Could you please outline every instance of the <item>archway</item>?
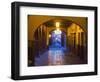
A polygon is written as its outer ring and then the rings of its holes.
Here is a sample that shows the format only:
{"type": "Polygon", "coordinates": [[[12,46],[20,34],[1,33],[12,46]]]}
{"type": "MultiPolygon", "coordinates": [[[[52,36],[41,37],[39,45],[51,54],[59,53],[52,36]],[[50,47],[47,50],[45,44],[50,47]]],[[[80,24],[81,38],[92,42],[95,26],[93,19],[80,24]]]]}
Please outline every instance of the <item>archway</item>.
{"type": "Polygon", "coordinates": [[[49,34],[49,48],[54,49],[61,49],[61,48],[65,50],[66,50],[66,46],[67,48],[66,43],[67,39],[66,41],[67,37],[66,39],[66,33],[63,31],[58,29],[53,31],[49,34]]]}
{"type": "Polygon", "coordinates": [[[33,37],[34,38],[33,41],[33,47],[32,45],[34,58],[35,63],[33,63],[37,66],[43,65],[47,65],[60,64],[60,65],[65,64],[73,64],[86,63],[87,54],[86,53],[87,42],[86,38],[87,34],[85,30],[77,24],[69,20],[61,19],[57,20],[59,19],[55,19],[47,21],[46,22],[42,24],[37,28],[33,34],[34,34],[33,37]],[[70,62],[67,61],[66,56],[71,56],[71,57],[71,59],[70,58],[68,59],[70,62]],[[80,58],[84,59],[84,58],[86,59],[81,61],[80,58]],[[76,57],[76,61],[77,59],[77,62],[74,61],[75,59],[76,57]],[[57,63],[57,60],[59,62],[61,63],[57,63]],[[52,62],[55,61],[56,63],[54,63],[52,62]],[[57,59],[54,58],[56,57],[57,59]],[[72,57],[75,57],[75,58],[73,58],[72,57]],[[60,58],[62,59],[59,59],[60,58]]]}

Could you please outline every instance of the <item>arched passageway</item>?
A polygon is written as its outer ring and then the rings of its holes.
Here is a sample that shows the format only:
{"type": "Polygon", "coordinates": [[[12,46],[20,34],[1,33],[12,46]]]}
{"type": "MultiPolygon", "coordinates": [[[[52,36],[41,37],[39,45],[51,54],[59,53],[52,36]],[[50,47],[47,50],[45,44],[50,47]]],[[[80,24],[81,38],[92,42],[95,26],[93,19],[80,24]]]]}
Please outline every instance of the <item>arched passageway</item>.
{"type": "Polygon", "coordinates": [[[49,48],[60,49],[61,48],[65,48],[66,50],[66,35],[63,31],[59,30],[55,30],[50,33],[52,34],[49,34],[49,48]]]}
{"type": "Polygon", "coordinates": [[[33,34],[34,34],[33,37],[32,50],[31,54],[29,53],[31,56],[32,57],[28,58],[30,61],[28,63],[29,66],[37,66],[54,65],[59,65],[76,64],[86,64],[87,62],[87,50],[86,52],[87,44],[87,33],[82,27],[75,23],[69,20],[61,19],[57,20],[59,19],[53,19],[48,21],[47,21],[40,25],[33,34]]]}

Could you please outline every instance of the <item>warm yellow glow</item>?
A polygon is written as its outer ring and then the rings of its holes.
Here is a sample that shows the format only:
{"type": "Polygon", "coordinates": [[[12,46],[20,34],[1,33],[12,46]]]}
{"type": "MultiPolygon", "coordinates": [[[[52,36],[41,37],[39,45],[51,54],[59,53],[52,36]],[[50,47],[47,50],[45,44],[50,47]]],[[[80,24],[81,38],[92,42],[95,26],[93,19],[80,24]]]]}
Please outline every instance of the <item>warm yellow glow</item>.
{"type": "Polygon", "coordinates": [[[50,33],[49,35],[49,39],[51,37],[50,33]]]}
{"type": "Polygon", "coordinates": [[[56,31],[60,31],[59,27],[58,29],[57,27],[56,31]]]}
{"type": "Polygon", "coordinates": [[[58,22],[56,22],[56,27],[59,27],[60,25],[60,23],[58,22]]]}
{"type": "MultiPolygon", "coordinates": [[[[67,32],[67,36],[71,37],[70,41],[69,42],[73,41],[72,42],[74,41],[74,38],[75,37],[76,46],[77,45],[81,45],[79,46],[84,45],[85,45],[85,36],[83,36],[84,40],[82,45],[81,38],[82,38],[81,33],[83,32],[84,33],[83,29],[79,26],[74,23],[68,28],[67,32]],[[75,35],[73,38],[73,34],[75,34],[75,35]]],[[[72,45],[73,44],[75,43],[69,43],[72,45]]]]}
{"type": "Polygon", "coordinates": [[[55,34],[61,34],[61,31],[58,27],[55,31],[55,34]]]}

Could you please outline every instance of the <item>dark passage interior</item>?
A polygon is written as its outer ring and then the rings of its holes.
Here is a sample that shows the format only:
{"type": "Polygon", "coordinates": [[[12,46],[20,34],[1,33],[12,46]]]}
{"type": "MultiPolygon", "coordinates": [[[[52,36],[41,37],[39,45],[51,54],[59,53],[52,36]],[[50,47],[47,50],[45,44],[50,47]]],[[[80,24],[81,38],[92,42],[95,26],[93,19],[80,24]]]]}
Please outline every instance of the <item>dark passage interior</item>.
{"type": "MultiPolygon", "coordinates": [[[[64,17],[56,17],[52,19],[48,20],[44,22],[42,22],[38,20],[37,23],[38,24],[40,25],[35,26],[35,23],[33,27],[30,26],[32,26],[31,24],[35,21],[31,21],[37,16],[28,16],[28,28],[32,28],[36,30],[34,30],[29,34],[28,35],[28,66],[40,66],[57,65],[65,65],[82,64],[87,64],[87,28],[85,27],[80,26],[81,24],[80,22],[80,25],[75,22],[71,20],[65,19],[62,18],[64,17]],[[32,36],[32,39],[29,37],[32,36]]],[[[83,19],[85,21],[84,26],[86,26],[86,23],[87,19],[85,18],[79,18],[79,19],[83,19]]],[[[30,32],[30,29],[27,31],[30,32]]],[[[76,22],[81,21],[79,20],[76,22]]],[[[38,17],[36,18],[38,19],[38,17]]],[[[73,16],[72,18],[74,18],[73,16]]],[[[77,21],[77,18],[76,19],[77,21]]]]}

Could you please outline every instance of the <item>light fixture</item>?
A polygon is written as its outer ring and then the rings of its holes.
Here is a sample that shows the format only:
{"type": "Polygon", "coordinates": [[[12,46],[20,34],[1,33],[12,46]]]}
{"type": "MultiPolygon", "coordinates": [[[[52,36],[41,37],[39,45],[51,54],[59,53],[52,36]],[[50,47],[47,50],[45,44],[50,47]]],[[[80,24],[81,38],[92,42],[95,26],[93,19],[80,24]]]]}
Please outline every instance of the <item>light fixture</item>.
{"type": "Polygon", "coordinates": [[[51,34],[49,34],[49,39],[51,36],[51,34]]]}
{"type": "Polygon", "coordinates": [[[55,25],[56,23],[56,30],[54,31],[56,35],[57,34],[61,34],[61,30],[59,29],[60,25],[60,22],[56,22],[55,25]]]}
{"type": "Polygon", "coordinates": [[[60,25],[60,23],[58,22],[56,22],[56,27],[59,27],[60,25]]]}

